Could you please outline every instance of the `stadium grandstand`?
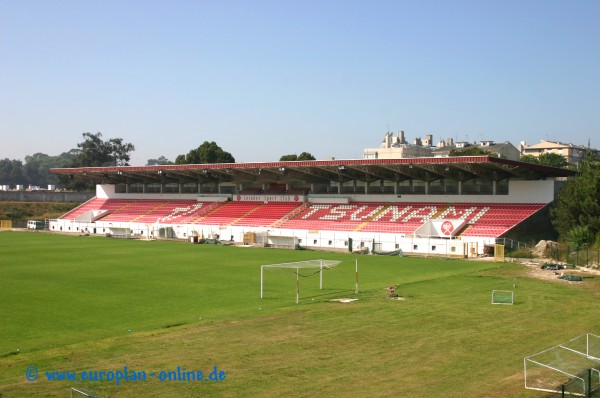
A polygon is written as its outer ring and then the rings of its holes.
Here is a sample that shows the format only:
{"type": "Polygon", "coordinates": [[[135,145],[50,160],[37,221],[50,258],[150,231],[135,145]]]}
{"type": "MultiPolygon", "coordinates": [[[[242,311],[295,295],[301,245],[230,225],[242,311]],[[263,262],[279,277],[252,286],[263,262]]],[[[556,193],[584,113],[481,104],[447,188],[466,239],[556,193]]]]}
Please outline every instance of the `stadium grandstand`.
{"type": "Polygon", "coordinates": [[[118,235],[125,231],[128,237],[151,238],[166,237],[191,240],[195,237],[212,237],[242,244],[248,234],[261,235],[265,244],[287,237],[306,248],[360,251],[402,251],[406,253],[463,257],[484,255],[501,238],[540,215],[554,199],[560,181],[575,173],[567,170],[487,156],[468,157],[340,160],[216,164],[63,168],[50,169],[53,173],[96,183],[96,196],[50,223],[50,229],[56,231],[105,235],[118,235]]]}

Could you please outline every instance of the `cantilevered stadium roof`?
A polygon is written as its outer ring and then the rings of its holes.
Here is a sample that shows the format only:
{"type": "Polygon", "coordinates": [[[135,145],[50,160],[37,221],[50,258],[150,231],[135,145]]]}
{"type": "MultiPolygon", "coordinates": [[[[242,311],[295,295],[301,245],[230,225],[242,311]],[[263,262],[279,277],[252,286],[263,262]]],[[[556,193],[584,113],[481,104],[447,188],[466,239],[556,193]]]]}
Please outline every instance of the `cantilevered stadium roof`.
{"type": "Polygon", "coordinates": [[[464,157],[383,159],[328,160],[245,163],[196,164],[174,165],[98,167],[63,168],[50,169],[52,173],[71,176],[100,184],[135,183],[182,183],[203,181],[245,183],[243,182],[286,182],[327,183],[331,181],[343,182],[353,180],[368,182],[380,180],[395,181],[413,180],[434,181],[442,178],[463,181],[475,178],[485,178],[499,181],[509,178],[532,180],[572,176],[576,173],[569,170],[487,156],[468,156],[464,157]]]}

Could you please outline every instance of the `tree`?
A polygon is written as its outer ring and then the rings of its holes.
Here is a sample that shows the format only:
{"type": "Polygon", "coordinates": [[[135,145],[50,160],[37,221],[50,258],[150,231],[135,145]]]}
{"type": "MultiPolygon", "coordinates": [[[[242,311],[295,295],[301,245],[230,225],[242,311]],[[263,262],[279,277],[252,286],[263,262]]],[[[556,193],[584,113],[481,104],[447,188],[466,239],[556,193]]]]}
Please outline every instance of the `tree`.
{"type": "MultiPolygon", "coordinates": [[[[68,167],[97,167],[120,166],[129,166],[130,154],[135,148],[133,144],[129,143],[124,143],[122,138],[114,138],[104,141],[100,132],[94,134],[87,132],[83,133],[84,141],[77,144],[78,148],[70,151],[72,159],[68,167]]],[[[94,183],[76,178],[71,178],[68,176],[59,176],[60,185],[66,188],[76,190],[94,190],[94,183]]]]}
{"type": "Polygon", "coordinates": [[[133,144],[129,143],[124,143],[122,138],[113,138],[106,141],[102,140],[102,134],[99,132],[95,134],[87,132],[83,133],[84,141],[76,145],[79,149],[71,164],[71,167],[91,167],[114,166],[127,166],[130,159],[130,154],[135,148],[133,144]]]}
{"type": "Polygon", "coordinates": [[[175,161],[175,164],[197,164],[220,163],[235,163],[235,159],[230,153],[225,151],[213,141],[211,142],[206,141],[197,148],[192,150],[185,155],[178,155],[175,161]]]}
{"type": "Polygon", "coordinates": [[[566,158],[561,155],[554,153],[543,153],[538,157],[531,155],[524,155],[520,157],[521,161],[529,163],[561,168],[567,167],[568,165],[566,158]]]}
{"type": "Polygon", "coordinates": [[[520,157],[520,161],[535,164],[539,164],[539,158],[533,155],[529,155],[531,154],[527,155],[523,155],[520,157]]]}
{"type": "Polygon", "coordinates": [[[573,249],[578,251],[586,247],[594,241],[594,236],[591,232],[587,226],[576,226],[570,230],[567,236],[567,242],[573,249]]]}
{"type": "Polygon", "coordinates": [[[161,156],[157,159],[149,159],[148,158],[146,166],[159,165],[171,165],[175,163],[169,160],[166,157],[162,156],[161,156]]]}
{"type": "Polygon", "coordinates": [[[462,149],[453,149],[449,151],[449,157],[460,156],[489,156],[498,157],[497,154],[490,151],[484,150],[478,147],[474,146],[473,147],[469,147],[462,149]]]}
{"type": "Polygon", "coordinates": [[[574,178],[569,179],[563,186],[554,205],[551,209],[551,214],[552,222],[562,240],[567,240],[569,235],[570,231],[576,227],[587,227],[593,236],[597,236],[600,231],[600,162],[589,155],[581,164],[578,175],[574,178]]]}
{"type": "Polygon", "coordinates": [[[49,169],[53,168],[66,167],[71,163],[75,155],[73,152],[76,150],[72,150],[69,152],[65,152],[57,156],[52,156],[42,153],[37,153],[25,157],[24,174],[28,184],[44,187],[51,184],[53,185],[57,184],[58,180],[57,176],[49,172],[49,169]]]}
{"type": "Polygon", "coordinates": [[[0,160],[0,185],[8,185],[12,187],[18,184],[25,184],[25,180],[23,164],[20,160],[11,160],[7,158],[0,160]]]}
{"type": "Polygon", "coordinates": [[[553,167],[562,168],[568,166],[567,160],[564,156],[554,153],[544,153],[539,156],[539,164],[553,167]]]}
{"type": "Polygon", "coordinates": [[[299,155],[293,154],[285,155],[281,156],[280,161],[299,161],[312,160],[316,160],[316,158],[311,154],[307,152],[303,152],[299,155]]]}

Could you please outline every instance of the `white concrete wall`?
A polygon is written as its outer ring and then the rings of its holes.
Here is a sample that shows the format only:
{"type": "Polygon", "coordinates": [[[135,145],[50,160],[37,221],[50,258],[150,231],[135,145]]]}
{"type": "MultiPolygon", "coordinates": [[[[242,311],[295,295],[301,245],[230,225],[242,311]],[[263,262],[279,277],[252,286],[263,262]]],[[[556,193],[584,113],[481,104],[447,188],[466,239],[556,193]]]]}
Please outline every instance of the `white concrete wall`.
{"type": "Polygon", "coordinates": [[[99,184],[97,185],[96,186],[96,196],[97,198],[106,199],[112,198],[115,194],[115,185],[113,184],[99,184]]]}
{"type": "Polygon", "coordinates": [[[248,232],[263,233],[272,236],[295,236],[300,240],[299,244],[304,247],[325,250],[330,249],[347,250],[349,238],[353,238],[353,251],[360,251],[361,247],[365,247],[371,250],[374,242],[379,243],[381,251],[392,251],[400,249],[406,254],[412,254],[442,256],[461,256],[467,254],[471,257],[483,254],[485,245],[494,245],[494,238],[477,238],[441,239],[436,237],[426,238],[405,237],[397,234],[335,231],[316,231],[281,229],[273,229],[246,227],[207,225],[184,225],[168,224],[162,225],[138,223],[113,223],[99,221],[95,223],[83,223],[67,220],[53,220],[49,223],[51,231],[79,234],[86,233],[104,235],[110,232],[110,227],[121,228],[129,227],[133,235],[141,238],[154,237],[158,236],[159,227],[171,228],[179,239],[187,240],[192,236],[197,235],[206,238],[218,235],[219,239],[239,243],[243,242],[244,234],[248,232]]]}
{"type": "Polygon", "coordinates": [[[547,180],[536,180],[532,181],[516,180],[510,180],[509,183],[510,203],[551,203],[554,199],[554,188],[555,182],[552,178],[547,180]]]}
{"type": "MultiPolygon", "coordinates": [[[[554,199],[554,180],[551,179],[547,180],[532,181],[512,180],[509,181],[509,195],[418,195],[402,194],[398,195],[356,194],[344,194],[340,195],[352,202],[420,202],[470,203],[551,203],[554,199]]],[[[327,195],[315,195],[319,203],[327,203],[327,195]]],[[[331,195],[330,203],[339,203],[334,199],[337,195],[331,195]]],[[[313,196],[309,195],[309,201],[312,201],[313,196]]]]}

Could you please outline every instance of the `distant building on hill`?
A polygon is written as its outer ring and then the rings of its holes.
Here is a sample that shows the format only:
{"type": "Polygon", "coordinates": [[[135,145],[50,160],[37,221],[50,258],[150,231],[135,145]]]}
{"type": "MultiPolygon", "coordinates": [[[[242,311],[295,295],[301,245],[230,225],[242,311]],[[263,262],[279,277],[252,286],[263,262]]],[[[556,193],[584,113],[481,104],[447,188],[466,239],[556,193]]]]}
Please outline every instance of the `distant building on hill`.
{"type": "Polygon", "coordinates": [[[363,155],[363,159],[390,159],[424,157],[448,157],[451,150],[458,150],[470,147],[477,147],[503,158],[513,160],[518,160],[520,156],[520,151],[513,145],[509,142],[499,143],[489,140],[479,142],[481,143],[456,142],[451,138],[447,140],[440,140],[435,146],[433,143],[433,134],[427,134],[424,139],[417,137],[410,144],[405,138],[404,131],[399,131],[395,137],[390,131],[386,133],[379,148],[364,148],[363,155]]]}
{"type": "Polygon", "coordinates": [[[569,164],[576,165],[580,164],[585,157],[586,151],[590,150],[597,153],[597,149],[591,149],[581,145],[576,145],[569,143],[565,143],[554,141],[541,140],[540,143],[529,146],[523,141],[520,145],[520,150],[522,155],[531,155],[537,157],[546,153],[551,153],[558,154],[564,157],[569,164]]]}
{"type": "Polygon", "coordinates": [[[432,139],[432,135],[430,134],[426,136],[425,140],[421,140],[421,138],[416,138],[412,144],[407,142],[404,135],[404,131],[399,131],[395,138],[391,132],[386,133],[382,142],[379,148],[368,148],[364,149],[363,159],[391,159],[404,158],[427,157],[431,157],[432,139]]]}
{"type": "Polygon", "coordinates": [[[459,150],[474,147],[478,148],[484,151],[490,152],[499,157],[511,160],[519,160],[520,156],[520,151],[514,145],[507,141],[499,143],[490,140],[486,140],[479,143],[458,142],[447,145],[434,148],[432,151],[433,157],[448,157],[451,150],[459,150]]]}

